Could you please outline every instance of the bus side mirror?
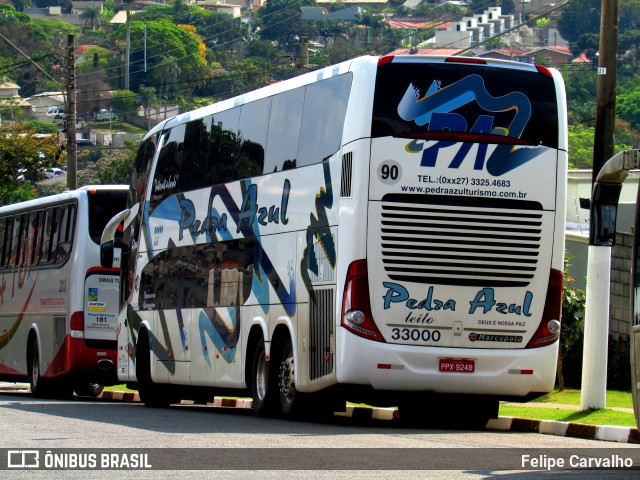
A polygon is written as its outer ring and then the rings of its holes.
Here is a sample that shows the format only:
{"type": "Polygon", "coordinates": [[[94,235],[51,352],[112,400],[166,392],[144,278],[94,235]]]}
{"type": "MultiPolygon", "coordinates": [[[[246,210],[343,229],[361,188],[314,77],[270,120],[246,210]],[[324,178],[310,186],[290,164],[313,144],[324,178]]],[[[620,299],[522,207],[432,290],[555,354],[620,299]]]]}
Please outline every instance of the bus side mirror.
{"type": "Polygon", "coordinates": [[[613,246],[615,242],[617,207],[622,184],[618,183],[613,184],[596,182],[594,186],[590,211],[590,239],[589,244],[596,246],[613,246]]]}
{"type": "Polygon", "coordinates": [[[105,243],[101,244],[100,249],[100,263],[102,267],[107,268],[112,268],[113,264],[114,250],[114,241],[112,240],[105,243]]]}
{"type": "Polygon", "coordinates": [[[127,209],[117,214],[108,222],[103,231],[100,246],[100,260],[102,268],[112,268],[113,264],[114,248],[114,240],[117,229],[120,224],[129,214],[131,210],[127,209]]]}

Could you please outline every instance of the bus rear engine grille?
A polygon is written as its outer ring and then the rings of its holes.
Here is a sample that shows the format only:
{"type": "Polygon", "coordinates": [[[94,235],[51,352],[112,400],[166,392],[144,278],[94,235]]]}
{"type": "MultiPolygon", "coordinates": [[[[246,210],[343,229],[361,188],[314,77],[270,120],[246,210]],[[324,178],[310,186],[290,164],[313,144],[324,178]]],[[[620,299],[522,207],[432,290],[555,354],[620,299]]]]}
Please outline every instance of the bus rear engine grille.
{"type": "Polygon", "coordinates": [[[536,271],[541,246],[543,215],[542,206],[536,202],[512,200],[440,196],[390,194],[382,198],[382,217],[380,221],[382,258],[385,270],[390,279],[397,281],[430,284],[474,286],[494,286],[521,287],[529,285],[536,271]]]}

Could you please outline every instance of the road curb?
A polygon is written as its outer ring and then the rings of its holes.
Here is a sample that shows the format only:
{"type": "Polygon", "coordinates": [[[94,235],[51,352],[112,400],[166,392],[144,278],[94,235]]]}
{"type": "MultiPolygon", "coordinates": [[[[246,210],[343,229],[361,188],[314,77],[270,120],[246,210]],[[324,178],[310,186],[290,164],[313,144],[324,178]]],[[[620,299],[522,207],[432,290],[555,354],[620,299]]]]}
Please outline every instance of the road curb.
{"type": "MultiPolygon", "coordinates": [[[[569,422],[546,420],[540,420],[512,417],[498,417],[500,418],[488,420],[485,430],[506,431],[561,436],[609,442],[640,444],[640,433],[636,428],[604,425],[600,426],[569,422]]],[[[397,421],[399,416],[396,408],[378,408],[347,406],[347,411],[335,413],[336,416],[351,418],[358,421],[372,420],[387,421],[397,421]]],[[[212,403],[187,401],[181,401],[182,405],[195,405],[212,406],[220,408],[239,408],[248,409],[252,408],[252,400],[216,397],[212,403]]],[[[140,402],[139,393],[116,391],[103,391],[98,398],[108,400],[135,402],[140,402]]]]}

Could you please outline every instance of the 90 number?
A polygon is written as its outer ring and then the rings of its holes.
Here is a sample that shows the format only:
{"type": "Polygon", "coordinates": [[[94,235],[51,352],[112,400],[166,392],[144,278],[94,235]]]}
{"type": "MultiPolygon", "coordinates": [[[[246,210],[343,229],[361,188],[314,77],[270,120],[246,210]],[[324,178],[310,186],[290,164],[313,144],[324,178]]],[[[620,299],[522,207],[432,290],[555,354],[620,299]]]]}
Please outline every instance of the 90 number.
{"type": "Polygon", "coordinates": [[[390,178],[395,181],[398,177],[399,170],[397,165],[393,165],[383,164],[381,168],[381,177],[386,180],[390,178]]]}
{"type": "Polygon", "coordinates": [[[386,184],[392,184],[399,180],[401,176],[402,172],[399,163],[393,160],[387,160],[378,167],[378,176],[381,181],[386,184]]]}

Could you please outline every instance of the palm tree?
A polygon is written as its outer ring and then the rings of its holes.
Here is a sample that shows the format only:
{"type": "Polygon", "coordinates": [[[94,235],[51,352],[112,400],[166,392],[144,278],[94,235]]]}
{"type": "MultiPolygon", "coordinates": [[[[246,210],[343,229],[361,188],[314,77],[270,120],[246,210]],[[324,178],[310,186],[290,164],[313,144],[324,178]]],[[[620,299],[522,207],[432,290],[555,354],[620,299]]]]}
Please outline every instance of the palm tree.
{"type": "Polygon", "coordinates": [[[366,44],[371,43],[371,32],[382,27],[384,23],[384,17],[369,10],[364,10],[357,15],[357,23],[365,27],[366,37],[367,37],[366,44]]]}
{"type": "Polygon", "coordinates": [[[181,73],[181,69],[176,61],[168,55],[159,55],[155,69],[154,76],[157,80],[156,81],[162,85],[165,95],[169,93],[171,86],[179,77],[181,73]]]}
{"type": "Polygon", "coordinates": [[[80,19],[83,20],[84,25],[90,25],[93,31],[94,30],[102,25],[103,20],[102,11],[100,7],[94,6],[87,6],[84,10],[80,15],[80,19]]]}

